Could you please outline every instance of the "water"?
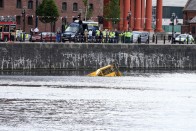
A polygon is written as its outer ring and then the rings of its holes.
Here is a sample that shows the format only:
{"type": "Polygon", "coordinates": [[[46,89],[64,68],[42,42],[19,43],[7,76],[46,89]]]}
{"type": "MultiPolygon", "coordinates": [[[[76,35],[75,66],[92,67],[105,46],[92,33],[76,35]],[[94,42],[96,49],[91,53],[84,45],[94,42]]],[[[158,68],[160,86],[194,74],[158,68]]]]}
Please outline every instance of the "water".
{"type": "Polygon", "coordinates": [[[35,131],[77,131],[75,130],[86,131],[134,131],[141,130],[158,131],[163,130],[170,131],[174,130],[187,131],[192,131],[196,130],[196,95],[196,72],[192,71],[188,72],[161,72],[157,73],[149,72],[124,72],[125,76],[121,77],[115,77],[111,78],[107,77],[66,76],[48,76],[0,75],[0,131],[24,131],[28,130],[35,131]]]}

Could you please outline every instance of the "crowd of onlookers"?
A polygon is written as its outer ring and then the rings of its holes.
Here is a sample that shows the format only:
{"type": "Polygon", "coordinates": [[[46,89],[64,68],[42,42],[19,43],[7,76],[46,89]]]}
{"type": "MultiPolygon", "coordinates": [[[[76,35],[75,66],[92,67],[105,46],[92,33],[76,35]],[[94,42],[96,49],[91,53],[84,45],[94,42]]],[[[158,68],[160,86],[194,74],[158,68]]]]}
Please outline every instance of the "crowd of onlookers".
{"type": "Polygon", "coordinates": [[[10,41],[18,41],[23,42],[27,41],[32,42],[71,42],[90,43],[148,43],[152,42],[157,43],[157,41],[161,39],[164,43],[168,42],[172,44],[178,43],[181,44],[191,44],[196,42],[191,34],[178,34],[174,33],[173,35],[168,35],[168,37],[163,37],[159,39],[157,34],[150,34],[149,32],[141,31],[125,31],[121,32],[115,29],[116,30],[110,30],[106,29],[102,30],[91,30],[84,29],[83,33],[79,33],[74,35],[67,35],[66,37],[66,33],[61,33],[60,31],[54,32],[39,32],[39,28],[35,28],[35,29],[30,31],[30,34],[24,33],[25,32],[20,32],[17,34],[15,38],[14,37],[10,37],[10,41]]]}

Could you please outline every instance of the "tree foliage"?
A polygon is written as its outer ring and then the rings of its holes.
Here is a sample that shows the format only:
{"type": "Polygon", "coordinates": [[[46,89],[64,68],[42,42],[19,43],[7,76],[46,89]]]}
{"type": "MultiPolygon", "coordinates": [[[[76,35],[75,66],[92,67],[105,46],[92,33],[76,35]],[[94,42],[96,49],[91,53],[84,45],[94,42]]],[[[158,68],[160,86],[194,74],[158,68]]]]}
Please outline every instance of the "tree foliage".
{"type": "Polygon", "coordinates": [[[93,14],[93,10],[94,9],[90,8],[89,9],[88,0],[83,0],[83,3],[85,7],[85,19],[90,19],[90,18],[93,14]]]}
{"type": "Polygon", "coordinates": [[[39,20],[43,23],[53,23],[57,21],[59,16],[58,8],[55,3],[54,0],[43,0],[42,2],[38,7],[36,11],[36,13],[39,17],[40,15],[39,20]]]}
{"type": "Polygon", "coordinates": [[[119,0],[110,0],[109,3],[104,6],[104,17],[105,17],[107,21],[111,21],[113,25],[118,23],[120,20],[120,11],[119,0]]]}

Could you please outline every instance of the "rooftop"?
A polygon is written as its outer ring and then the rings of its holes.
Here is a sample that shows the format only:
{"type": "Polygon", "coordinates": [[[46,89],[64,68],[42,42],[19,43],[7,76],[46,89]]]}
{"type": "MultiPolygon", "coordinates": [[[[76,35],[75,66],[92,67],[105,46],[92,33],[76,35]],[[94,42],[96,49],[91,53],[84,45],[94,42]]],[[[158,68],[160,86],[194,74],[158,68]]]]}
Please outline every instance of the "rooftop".
{"type": "Polygon", "coordinates": [[[188,11],[186,10],[192,11],[196,11],[196,0],[188,0],[184,8],[184,11],[188,11]]]}

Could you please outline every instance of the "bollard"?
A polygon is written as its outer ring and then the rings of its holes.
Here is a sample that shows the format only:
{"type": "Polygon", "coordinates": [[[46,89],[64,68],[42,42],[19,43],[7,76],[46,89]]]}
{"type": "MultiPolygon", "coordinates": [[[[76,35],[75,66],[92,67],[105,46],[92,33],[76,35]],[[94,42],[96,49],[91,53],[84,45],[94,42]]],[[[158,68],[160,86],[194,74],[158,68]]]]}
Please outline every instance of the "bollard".
{"type": "Polygon", "coordinates": [[[154,44],[155,41],[155,37],[153,33],[152,41],[154,44]]]}
{"type": "Polygon", "coordinates": [[[30,38],[30,42],[32,42],[32,34],[31,32],[30,38]]]}
{"type": "Polygon", "coordinates": [[[41,38],[40,42],[43,42],[42,31],[41,34],[41,38]]]}
{"type": "Polygon", "coordinates": [[[158,41],[157,38],[157,34],[156,36],[156,45],[158,41]]]}
{"type": "Polygon", "coordinates": [[[179,44],[181,44],[181,36],[179,36],[179,44]]]}
{"type": "Polygon", "coordinates": [[[52,42],[52,32],[50,35],[50,42],[52,42]]]}
{"type": "Polygon", "coordinates": [[[59,34],[60,38],[60,41],[58,42],[62,42],[62,36],[63,35],[59,34]]]}
{"type": "Polygon", "coordinates": [[[189,41],[188,35],[187,38],[187,45],[189,41]]]}
{"type": "Polygon", "coordinates": [[[196,45],[196,37],[194,40],[194,41],[196,45]]]}
{"type": "Polygon", "coordinates": [[[25,42],[26,33],[24,31],[23,36],[23,42],[25,42]]]}
{"type": "Polygon", "coordinates": [[[166,41],[165,36],[164,34],[164,45],[166,41]]]}

